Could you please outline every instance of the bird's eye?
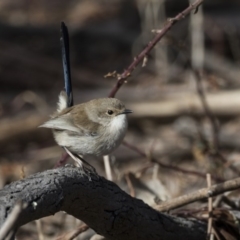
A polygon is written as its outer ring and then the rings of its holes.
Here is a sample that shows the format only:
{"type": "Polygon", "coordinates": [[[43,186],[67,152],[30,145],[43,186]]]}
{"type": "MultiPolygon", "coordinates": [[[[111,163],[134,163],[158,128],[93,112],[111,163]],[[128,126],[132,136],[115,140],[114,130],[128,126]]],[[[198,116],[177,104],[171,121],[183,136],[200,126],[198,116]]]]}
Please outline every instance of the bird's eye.
{"type": "Polygon", "coordinates": [[[113,113],[113,111],[112,110],[108,110],[107,114],[108,113],[110,115],[114,114],[113,113]]]}

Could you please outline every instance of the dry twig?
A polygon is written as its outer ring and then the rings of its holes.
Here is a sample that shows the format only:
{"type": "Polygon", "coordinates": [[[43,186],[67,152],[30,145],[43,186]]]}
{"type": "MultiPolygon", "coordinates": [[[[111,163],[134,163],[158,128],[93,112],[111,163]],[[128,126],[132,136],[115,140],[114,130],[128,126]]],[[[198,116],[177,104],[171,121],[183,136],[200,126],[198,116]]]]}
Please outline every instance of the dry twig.
{"type": "Polygon", "coordinates": [[[22,211],[26,206],[22,201],[19,201],[14,207],[12,211],[3,225],[0,230],[0,240],[8,239],[7,238],[7,236],[10,235],[14,234],[14,226],[18,219],[22,211]]]}
{"type": "MultiPolygon", "coordinates": [[[[204,110],[207,117],[210,121],[212,127],[213,143],[213,153],[210,153],[214,156],[218,158],[221,162],[226,164],[228,162],[227,161],[221,153],[220,151],[219,144],[219,130],[217,121],[209,106],[208,105],[206,98],[201,81],[203,79],[202,78],[199,71],[194,69],[192,69],[197,83],[197,91],[202,104],[204,110]]],[[[232,171],[238,175],[240,174],[240,171],[233,166],[231,164],[229,167],[232,171]]]]}
{"type": "Polygon", "coordinates": [[[126,181],[130,192],[130,194],[133,198],[134,197],[136,196],[134,188],[132,182],[130,178],[130,173],[126,173],[125,176],[126,181]]]}
{"type": "MultiPolygon", "coordinates": [[[[213,234],[212,233],[212,229],[213,217],[212,219],[213,204],[212,197],[209,196],[208,199],[208,225],[207,236],[208,234],[207,238],[210,239],[212,239],[213,234]]],[[[211,175],[209,174],[205,175],[207,176],[207,186],[210,190],[211,186],[211,175]]]]}
{"type": "Polygon", "coordinates": [[[168,19],[167,23],[165,25],[158,33],[153,39],[153,40],[149,42],[143,51],[136,57],[135,57],[133,61],[122,74],[118,75],[117,79],[118,79],[115,85],[112,89],[109,95],[109,97],[114,97],[117,92],[123,84],[128,77],[130,76],[133,71],[138,65],[138,64],[144,60],[144,59],[154,47],[163,37],[172,27],[174,24],[183,19],[193,10],[196,9],[202,4],[203,0],[198,0],[194,2],[196,3],[191,4],[183,11],[173,18],[168,19]]]}
{"type": "Polygon", "coordinates": [[[80,226],[76,229],[70,232],[58,237],[56,240],[72,240],[78,236],[83,232],[87,231],[89,228],[90,227],[85,224],[84,224],[80,226]]]}
{"type": "Polygon", "coordinates": [[[196,201],[205,199],[207,198],[216,196],[225,192],[235,190],[240,188],[240,178],[235,178],[237,179],[229,180],[219,184],[213,185],[209,188],[204,188],[192,193],[187,194],[165,202],[163,202],[159,205],[155,208],[160,211],[167,211],[192,203],[196,201]]]}
{"type": "MultiPolygon", "coordinates": [[[[184,169],[174,166],[170,165],[163,163],[162,163],[158,160],[157,159],[152,157],[151,160],[151,162],[153,162],[159,165],[160,167],[169,169],[175,171],[182,172],[180,173],[185,173],[191,175],[197,176],[203,178],[205,178],[205,173],[197,172],[199,171],[189,170],[184,169]]],[[[143,157],[147,158],[148,157],[147,154],[142,151],[137,147],[125,141],[123,141],[123,145],[136,152],[143,157]]],[[[219,177],[214,176],[212,177],[215,181],[220,182],[224,181],[223,179],[219,177]]]]}
{"type": "Polygon", "coordinates": [[[106,156],[103,156],[104,165],[106,176],[107,179],[111,181],[113,180],[112,173],[112,171],[110,161],[109,155],[104,155],[106,156]]]}
{"type": "Polygon", "coordinates": [[[197,86],[197,91],[202,104],[204,110],[206,114],[206,115],[210,121],[211,122],[213,139],[213,144],[214,152],[217,152],[219,149],[219,136],[218,138],[219,132],[218,125],[216,119],[208,105],[201,81],[202,79],[199,71],[193,69],[193,72],[196,80],[197,86]]]}
{"type": "Polygon", "coordinates": [[[42,227],[42,222],[40,219],[35,221],[36,223],[37,231],[38,235],[38,239],[40,240],[44,240],[45,239],[42,227]]]}

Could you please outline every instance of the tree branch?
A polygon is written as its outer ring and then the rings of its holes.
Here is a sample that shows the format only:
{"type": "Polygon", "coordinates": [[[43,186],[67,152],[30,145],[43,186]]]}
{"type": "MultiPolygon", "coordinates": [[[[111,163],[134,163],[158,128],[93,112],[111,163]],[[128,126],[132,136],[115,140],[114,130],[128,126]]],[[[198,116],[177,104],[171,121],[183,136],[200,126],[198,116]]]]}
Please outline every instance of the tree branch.
{"type": "Polygon", "coordinates": [[[165,25],[153,39],[153,40],[149,42],[145,48],[138,56],[134,58],[134,60],[123,73],[118,75],[117,78],[118,79],[115,85],[111,91],[109,95],[109,97],[114,97],[117,92],[123,84],[140,62],[144,61],[143,60],[147,55],[154,47],[163,37],[172,27],[174,24],[183,19],[193,10],[196,9],[202,4],[203,0],[198,0],[194,2],[196,3],[191,4],[183,11],[173,18],[168,19],[167,23],[165,25]]]}
{"type": "MultiPolygon", "coordinates": [[[[175,171],[180,172],[184,174],[185,173],[191,175],[197,176],[205,179],[206,173],[199,172],[197,171],[184,169],[179,167],[167,164],[161,162],[157,159],[153,157],[151,157],[150,161],[159,165],[160,167],[169,169],[175,171]]],[[[122,144],[128,148],[136,152],[141,156],[146,158],[148,157],[146,153],[144,152],[139,148],[134,145],[131,144],[125,141],[124,140],[122,144]]],[[[213,175],[212,177],[215,181],[220,182],[225,180],[221,178],[213,175]]]]}
{"type": "Polygon", "coordinates": [[[151,238],[152,239],[170,240],[177,239],[190,239],[201,240],[206,238],[206,224],[191,220],[183,219],[160,213],[150,207],[140,200],[133,198],[120,189],[117,185],[99,176],[91,175],[91,181],[88,180],[88,176],[82,174],[78,168],[70,167],[64,167],[35,174],[25,179],[14,182],[4,188],[0,192],[0,225],[1,227],[18,199],[24,201],[29,205],[23,210],[18,219],[16,227],[17,228],[31,221],[54,214],[59,211],[64,211],[83,221],[98,233],[109,239],[138,239],[138,240],[151,238]]]}
{"type": "Polygon", "coordinates": [[[216,196],[225,192],[235,190],[240,188],[240,178],[235,178],[237,179],[230,180],[220,184],[212,185],[212,186],[208,188],[204,188],[192,193],[187,194],[168,201],[162,203],[156,207],[157,210],[162,211],[167,211],[186,205],[194,202],[200,200],[207,199],[207,198],[216,196]]]}

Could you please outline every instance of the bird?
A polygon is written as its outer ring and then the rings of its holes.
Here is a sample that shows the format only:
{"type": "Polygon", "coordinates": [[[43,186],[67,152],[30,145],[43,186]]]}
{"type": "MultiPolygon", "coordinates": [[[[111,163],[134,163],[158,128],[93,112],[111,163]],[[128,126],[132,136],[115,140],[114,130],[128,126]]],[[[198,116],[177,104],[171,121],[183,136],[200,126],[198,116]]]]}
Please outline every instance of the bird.
{"type": "Polygon", "coordinates": [[[38,127],[48,128],[52,129],[55,140],[59,146],[63,147],[66,151],[78,164],[78,166],[85,170],[84,163],[88,166],[88,170],[95,172],[95,168],[85,161],[83,157],[90,155],[97,156],[97,157],[107,155],[117,148],[123,140],[127,129],[128,123],[126,115],[133,112],[126,108],[123,102],[115,98],[100,98],[91,100],[87,102],[68,107],[69,100],[65,91],[62,91],[59,96],[58,107],[56,112],[52,115],[50,119],[38,127]]]}

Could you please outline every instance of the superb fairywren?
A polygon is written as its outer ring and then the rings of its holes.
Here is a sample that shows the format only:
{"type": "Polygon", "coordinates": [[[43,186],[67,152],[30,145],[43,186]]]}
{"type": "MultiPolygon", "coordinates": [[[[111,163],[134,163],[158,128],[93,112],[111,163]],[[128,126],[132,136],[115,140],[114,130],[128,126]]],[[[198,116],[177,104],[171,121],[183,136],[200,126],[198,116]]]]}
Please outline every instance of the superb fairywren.
{"type": "Polygon", "coordinates": [[[124,138],[128,124],[126,114],[133,112],[125,108],[124,104],[120,100],[113,98],[105,98],[95,99],[88,102],[69,107],[68,107],[68,99],[65,91],[62,91],[59,96],[58,108],[56,113],[46,122],[39,127],[49,128],[53,129],[54,138],[58,144],[64,148],[73,159],[77,161],[80,166],[82,166],[82,161],[89,165],[81,156],[91,155],[100,156],[107,155],[117,148],[124,138]]]}

